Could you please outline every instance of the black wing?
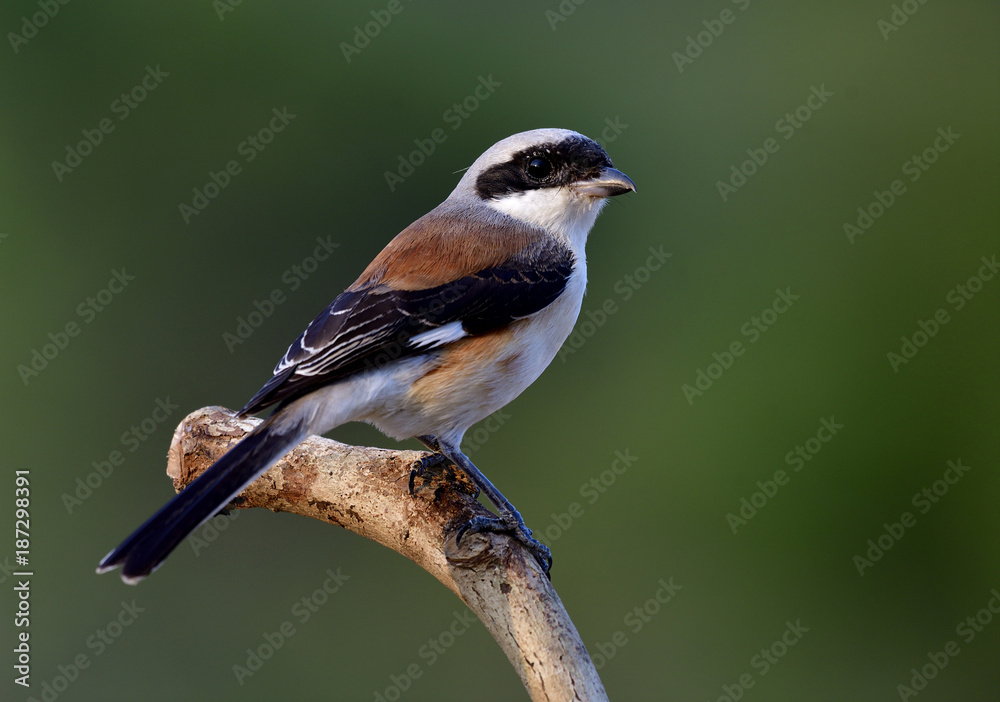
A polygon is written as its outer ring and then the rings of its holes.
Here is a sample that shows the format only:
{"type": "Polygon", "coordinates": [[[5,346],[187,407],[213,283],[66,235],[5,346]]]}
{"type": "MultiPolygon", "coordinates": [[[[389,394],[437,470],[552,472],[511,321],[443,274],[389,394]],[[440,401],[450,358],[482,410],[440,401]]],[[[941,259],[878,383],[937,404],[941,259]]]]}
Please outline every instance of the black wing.
{"type": "Polygon", "coordinates": [[[541,248],[513,257],[502,263],[430,289],[411,291],[394,289],[384,284],[342,293],[313,321],[291,346],[274,370],[274,375],[239,412],[243,415],[255,413],[274,403],[291,401],[322,386],[357,372],[378,367],[401,358],[426,352],[435,346],[418,346],[412,343],[413,337],[453,322],[460,322],[467,335],[483,334],[540,311],[556,300],[563,291],[573,269],[574,256],[566,246],[553,242],[541,248]]]}

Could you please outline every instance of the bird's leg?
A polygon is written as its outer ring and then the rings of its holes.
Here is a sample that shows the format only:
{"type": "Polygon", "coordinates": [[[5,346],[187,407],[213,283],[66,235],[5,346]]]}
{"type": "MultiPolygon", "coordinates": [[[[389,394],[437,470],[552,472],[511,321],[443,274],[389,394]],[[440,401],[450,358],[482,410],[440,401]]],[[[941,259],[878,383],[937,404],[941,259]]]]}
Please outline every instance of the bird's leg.
{"type": "Polygon", "coordinates": [[[465,533],[494,532],[511,534],[525,546],[533,554],[547,576],[552,564],[552,557],[550,549],[532,537],[532,532],[525,524],[522,518],[515,508],[461,451],[458,447],[438,441],[439,452],[464,471],[472,482],[483,492],[498,511],[499,517],[476,516],[460,528],[455,541],[459,543],[465,533]]]}
{"type": "Polygon", "coordinates": [[[436,454],[440,453],[440,447],[438,439],[432,435],[423,435],[415,437],[415,438],[432,452],[436,454]]]}
{"type": "Polygon", "coordinates": [[[422,435],[415,438],[427,447],[431,452],[412,464],[409,476],[409,492],[412,496],[414,492],[414,482],[417,477],[423,478],[426,471],[449,460],[441,453],[439,444],[437,438],[431,435],[422,435]]]}

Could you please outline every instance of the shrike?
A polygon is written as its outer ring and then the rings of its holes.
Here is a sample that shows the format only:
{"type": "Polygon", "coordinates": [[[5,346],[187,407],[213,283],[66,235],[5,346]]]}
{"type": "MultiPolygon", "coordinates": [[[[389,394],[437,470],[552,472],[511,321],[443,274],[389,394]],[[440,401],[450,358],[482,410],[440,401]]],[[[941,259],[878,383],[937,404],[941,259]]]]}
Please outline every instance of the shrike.
{"type": "Polygon", "coordinates": [[[547,572],[551,564],[550,550],[533,538],[518,512],[459,449],[466,430],[513,400],[545,370],[575,325],[586,286],[585,241],[607,198],[636,190],[633,181],[616,169],[601,145],[577,132],[559,129],[540,129],[512,135],[491,147],[474,162],[445,201],[397,235],[353,283],[307,326],[274,369],[273,375],[239,412],[240,417],[277,405],[268,418],[101,561],[97,573],[123,566],[122,580],[133,585],[155,570],[177,545],[310,434],[322,434],[349,421],[369,422],[394,439],[416,438],[434,452],[411,472],[410,483],[434,462],[447,461],[462,469],[495,506],[498,516],[475,518],[458,532],[508,532],[528,547],[547,572]]]}

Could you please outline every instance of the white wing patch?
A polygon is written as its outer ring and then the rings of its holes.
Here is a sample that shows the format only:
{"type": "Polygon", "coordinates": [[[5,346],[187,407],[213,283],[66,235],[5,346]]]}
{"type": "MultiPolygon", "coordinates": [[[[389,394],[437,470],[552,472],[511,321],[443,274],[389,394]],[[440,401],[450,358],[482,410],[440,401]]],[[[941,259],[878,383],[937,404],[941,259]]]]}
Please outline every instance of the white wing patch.
{"type": "Polygon", "coordinates": [[[456,341],[469,335],[464,329],[461,321],[453,321],[442,326],[416,335],[411,338],[409,342],[413,347],[429,349],[433,348],[456,341]]]}

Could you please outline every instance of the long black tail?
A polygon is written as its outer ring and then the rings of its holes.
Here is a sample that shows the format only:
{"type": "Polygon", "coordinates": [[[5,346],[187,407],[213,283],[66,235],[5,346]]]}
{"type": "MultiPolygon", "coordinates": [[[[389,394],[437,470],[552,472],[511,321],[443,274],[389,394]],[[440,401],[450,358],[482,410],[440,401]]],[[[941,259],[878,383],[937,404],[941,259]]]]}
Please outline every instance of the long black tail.
{"type": "Polygon", "coordinates": [[[306,436],[302,422],[291,420],[281,412],[276,412],[267,419],[141,526],[123,542],[101,560],[96,572],[102,573],[123,565],[122,578],[126,583],[135,584],[154,571],[185,538],[225,506],[248,485],[267,470],[306,436]]]}

